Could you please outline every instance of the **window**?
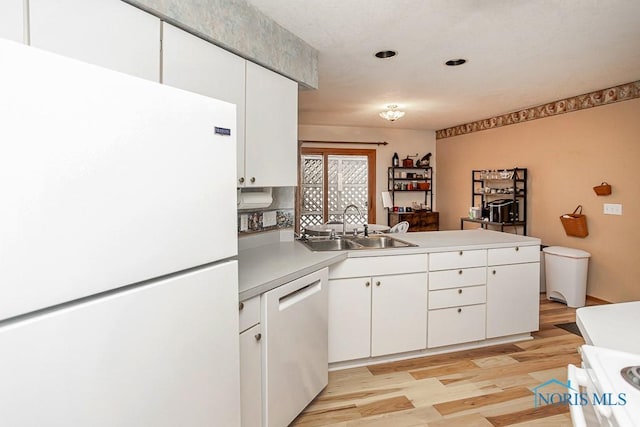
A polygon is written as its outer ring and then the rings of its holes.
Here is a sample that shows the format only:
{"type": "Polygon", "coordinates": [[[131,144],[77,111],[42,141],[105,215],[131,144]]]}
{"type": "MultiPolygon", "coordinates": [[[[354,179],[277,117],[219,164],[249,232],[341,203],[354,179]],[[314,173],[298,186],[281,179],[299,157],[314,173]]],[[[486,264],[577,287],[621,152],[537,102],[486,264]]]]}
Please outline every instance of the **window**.
{"type": "Polygon", "coordinates": [[[302,148],[300,162],[300,180],[296,213],[298,230],[313,225],[320,225],[330,221],[343,222],[342,215],[346,206],[352,204],[357,206],[363,217],[358,215],[355,209],[349,209],[345,221],[350,224],[375,223],[375,204],[374,200],[375,190],[375,150],[363,150],[312,148],[302,148]]]}

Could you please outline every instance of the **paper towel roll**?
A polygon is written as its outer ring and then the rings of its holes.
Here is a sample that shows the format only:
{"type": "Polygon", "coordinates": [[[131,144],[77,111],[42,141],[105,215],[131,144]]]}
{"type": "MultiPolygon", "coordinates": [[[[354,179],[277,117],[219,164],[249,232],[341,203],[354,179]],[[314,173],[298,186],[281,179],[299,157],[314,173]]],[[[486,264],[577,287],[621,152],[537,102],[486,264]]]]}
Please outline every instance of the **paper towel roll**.
{"type": "Polygon", "coordinates": [[[237,200],[237,209],[253,209],[269,207],[273,201],[272,192],[272,188],[251,189],[238,189],[237,200]]]}

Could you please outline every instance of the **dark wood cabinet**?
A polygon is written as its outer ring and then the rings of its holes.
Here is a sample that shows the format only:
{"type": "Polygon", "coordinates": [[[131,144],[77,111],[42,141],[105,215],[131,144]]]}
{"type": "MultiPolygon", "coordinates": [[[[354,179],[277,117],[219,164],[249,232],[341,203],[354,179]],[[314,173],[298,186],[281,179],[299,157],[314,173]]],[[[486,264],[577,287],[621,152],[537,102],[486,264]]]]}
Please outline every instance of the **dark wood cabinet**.
{"type": "Polygon", "coordinates": [[[391,227],[402,221],[407,221],[410,225],[408,230],[409,232],[428,231],[439,231],[439,212],[428,211],[424,210],[425,211],[416,211],[408,213],[402,213],[394,212],[390,213],[390,222],[389,224],[391,227]]]}

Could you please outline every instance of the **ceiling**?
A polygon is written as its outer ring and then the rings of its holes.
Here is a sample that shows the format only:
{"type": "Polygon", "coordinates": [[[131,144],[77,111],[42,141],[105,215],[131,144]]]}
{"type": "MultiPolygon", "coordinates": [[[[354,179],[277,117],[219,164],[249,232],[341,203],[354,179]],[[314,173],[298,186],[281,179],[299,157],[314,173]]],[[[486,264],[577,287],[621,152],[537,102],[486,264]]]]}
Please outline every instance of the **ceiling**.
{"type": "Polygon", "coordinates": [[[299,122],[304,124],[437,130],[633,81],[640,79],[640,1],[635,0],[331,0],[246,0],[251,4],[319,51],[319,89],[301,90],[299,101],[299,122]],[[388,104],[398,104],[407,115],[394,122],[388,122],[377,115],[388,104]],[[390,59],[376,59],[374,52],[394,49],[399,55],[390,59]],[[444,66],[446,60],[462,57],[469,62],[459,67],[444,66]]]}

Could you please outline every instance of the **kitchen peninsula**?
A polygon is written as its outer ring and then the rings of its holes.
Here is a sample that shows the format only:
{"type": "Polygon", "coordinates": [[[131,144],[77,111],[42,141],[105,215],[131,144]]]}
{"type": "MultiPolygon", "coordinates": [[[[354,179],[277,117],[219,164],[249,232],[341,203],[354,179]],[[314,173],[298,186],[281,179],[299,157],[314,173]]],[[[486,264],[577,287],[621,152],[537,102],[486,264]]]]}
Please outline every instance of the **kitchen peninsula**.
{"type": "MultiPolygon", "coordinates": [[[[530,332],[538,330],[540,257],[540,239],[488,230],[471,230],[405,233],[387,235],[414,245],[394,248],[312,252],[299,241],[274,242],[239,251],[239,276],[242,390],[246,391],[253,383],[254,397],[242,397],[243,402],[263,401],[263,408],[268,408],[269,394],[276,395],[280,390],[270,392],[273,357],[261,361],[261,355],[272,354],[269,347],[279,345],[292,335],[302,337],[322,330],[326,338],[304,344],[300,338],[286,353],[287,363],[307,364],[308,358],[302,357],[296,362],[295,355],[329,354],[320,364],[333,370],[530,339],[530,332]],[[319,302],[299,311],[300,317],[283,324],[283,329],[269,330],[268,326],[277,322],[270,316],[282,317],[291,306],[313,296],[319,302]],[[271,310],[268,295],[295,283],[292,291],[278,293],[279,310],[271,310]],[[252,360],[251,375],[245,368],[246,360],[252,360]],[[267,395],[261,397],[256,384],[261,384],[267,395]],[[311,317],[317,322],[309,327],[311,317]],[[262,344],[255,342],[264,336],[262,344]]],[[[315,385],[319,392],[325,383],[315,385]]]]}

